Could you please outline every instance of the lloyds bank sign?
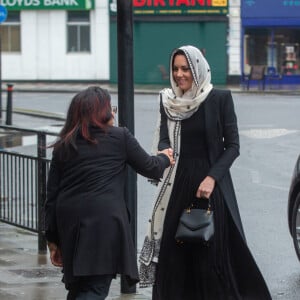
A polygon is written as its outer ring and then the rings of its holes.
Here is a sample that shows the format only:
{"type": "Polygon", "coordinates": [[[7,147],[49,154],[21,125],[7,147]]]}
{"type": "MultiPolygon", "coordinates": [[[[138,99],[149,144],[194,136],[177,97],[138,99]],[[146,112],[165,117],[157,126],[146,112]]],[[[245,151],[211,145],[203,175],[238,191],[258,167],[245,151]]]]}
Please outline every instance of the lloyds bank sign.
{"type": "Polygon", "coordinates": [[[6,9],[10,11],[31,10],[91,10],[95,8],[95,0],[0,0],[0,4],[6,7],[6,9]]]}

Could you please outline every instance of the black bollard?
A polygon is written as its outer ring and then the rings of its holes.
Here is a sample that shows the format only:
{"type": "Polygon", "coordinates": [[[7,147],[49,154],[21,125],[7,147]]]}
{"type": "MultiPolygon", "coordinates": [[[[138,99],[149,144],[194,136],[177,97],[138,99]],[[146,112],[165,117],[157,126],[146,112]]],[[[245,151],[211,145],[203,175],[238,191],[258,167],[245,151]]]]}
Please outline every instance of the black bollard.
{"type": "Polygon", "coordinates": [[[6,118],[6,125],[12,125],[12,96],[13,88],[13,84],[7,84],[7,101],[6,118]]]}

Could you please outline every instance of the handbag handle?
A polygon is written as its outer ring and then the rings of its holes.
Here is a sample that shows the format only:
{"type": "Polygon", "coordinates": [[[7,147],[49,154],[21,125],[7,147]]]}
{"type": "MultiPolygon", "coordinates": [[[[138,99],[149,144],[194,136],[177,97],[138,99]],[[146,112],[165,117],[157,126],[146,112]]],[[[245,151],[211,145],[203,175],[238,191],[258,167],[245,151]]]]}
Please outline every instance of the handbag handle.
{"type": "MultiPolygon", "coordinates": [[[[208,201],[207,214],[211,214],[212,211],[211,206],[211,202],[210,198],[204,198],[205,199],[209,200],[208,201]]],[[[190,213],[193,206],[193,202],[187,209],[186,207],[186,212],[189,213],[190,213]]],[[[203,196],[202,198],[203,200],[203,196]]]]}

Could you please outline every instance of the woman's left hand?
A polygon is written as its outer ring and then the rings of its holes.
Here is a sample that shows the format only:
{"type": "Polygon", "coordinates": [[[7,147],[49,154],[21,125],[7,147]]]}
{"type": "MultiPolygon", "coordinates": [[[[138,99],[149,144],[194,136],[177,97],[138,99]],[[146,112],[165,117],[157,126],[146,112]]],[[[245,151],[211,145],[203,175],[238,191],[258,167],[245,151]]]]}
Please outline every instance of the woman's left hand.
{"type": "Polygon", "coordinates": [[[211,195],[215,186],[215,179],[209,176],[207,176],[200,184],[196,193],[196,197],[199,198],[210,198],[211,195]]]}
{"type": "Polygon", "coordinates": [[[61,252],[60,248],[54,243],[48,242],[48,246],[50,254],[50,258],[53,265],[57,267],[63,267],[62,253],[61,252]]]}

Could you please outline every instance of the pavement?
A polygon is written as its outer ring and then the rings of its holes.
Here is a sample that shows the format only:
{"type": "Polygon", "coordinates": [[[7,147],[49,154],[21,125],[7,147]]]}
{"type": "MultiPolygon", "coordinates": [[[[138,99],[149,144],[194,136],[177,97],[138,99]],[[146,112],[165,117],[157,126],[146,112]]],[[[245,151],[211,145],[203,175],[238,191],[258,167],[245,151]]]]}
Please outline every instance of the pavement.
{"type": "MultiPolygon", "coordinates": [[[[38,250],[37,234],[0,222],[0,299],[7,300],[61,300],[66,299],[67,294],[64,285],[61,281],[62,274],[61,269],[52,266],[49,258],[49,254],[40,254],[38,250]]],[[[151,289],[146,289],[138,290],[133,294],[122,294],[120,291],[120,279],[118,276],[112,283],[109,295],[107,300],[140,300],[151,299],[151,289]]]]}
{"type": "MultiPolygon", "coordinates": [[[[38,250],[38,242],[36,234],[4,223],[0,222],[0,299],[7,300],[55,300],[66,299],[66,293],[63,283],[61,283],[61,270],[52,266],[49,258],[49,254],[40,254],[38,250]]],[[[110,93],[118,93],[117,86],[104,83],[30,83],[20,83],[14,83],[13,91],[18,92],[62,92],[75,93],[91,85],[99,85],[104,88],[108,89],[110,93]]],[[[108,299],[109,300],[140,300],[151,299],[151,289],[141,289],[137,286],[136,293],[128,294],[121,293],[120,289],[120,278],[113,280],[108,299]]],[[[300,94],[300,85],[291,85],[293,86],[268,87],[264,92],[255,87],[248,92],[241,86],[226,86],[235,93],[243,92],[260,93],[300,94]]],[[[16,107],[14,110],[14,119],[17,123],[18,118],[30,118],[35,113],[35,122],[45,123],[45,117],[56,118],[47,112],[38,112],[33,110],[27,111],[21,110],[16,107]],[[37,114],[40,118],[36,118],[37,114]]],[[[163,86],[140,85],[135,87],[135,93],[152,93],[156,94],[163,86]]],[[[2,84],[3,92],[5,91],[5,83],[2,84]]]]}

